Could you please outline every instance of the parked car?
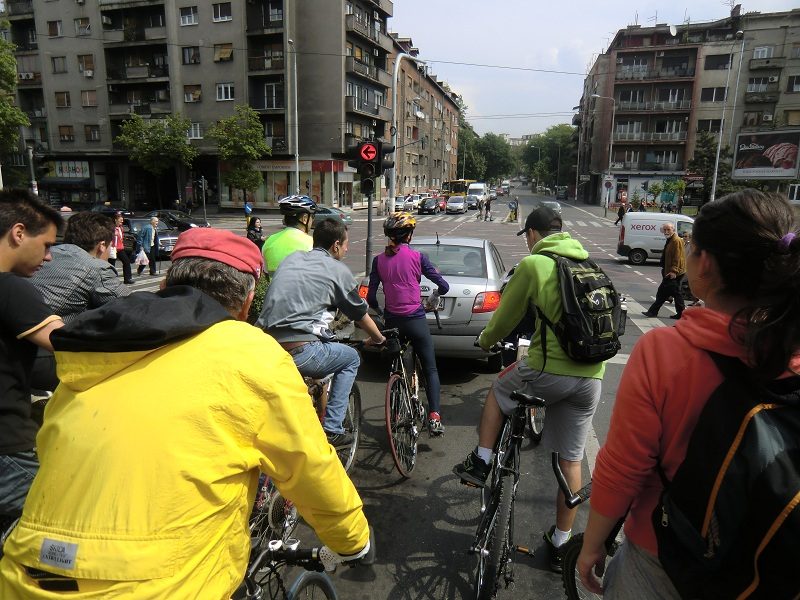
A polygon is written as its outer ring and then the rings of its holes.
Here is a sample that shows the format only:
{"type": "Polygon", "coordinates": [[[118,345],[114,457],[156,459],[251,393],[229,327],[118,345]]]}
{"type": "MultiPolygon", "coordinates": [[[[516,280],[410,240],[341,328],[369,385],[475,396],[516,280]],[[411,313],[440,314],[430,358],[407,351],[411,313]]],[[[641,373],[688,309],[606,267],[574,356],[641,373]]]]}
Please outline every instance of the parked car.
{"type": "Polygon", "coordinates": [[[427,197],[421,201],[417,210],[419,214],[436,214],[440,211],[438,199],[431,197],[427,197]]]}
{"type": "MultiPolygon", "coordinates": [[[[164,222],[159,219],[158,228],[159,260],[169,260],[172,251],[180,233],[177,229],[169,226],[164,222]]],[[[123,228],[124,246],[132,255],[137,245],[136,240],[142,228],[150,222],[150,218],[125,218],[123,221],[123,228]]]]}
{"type": "Polygon", "coordinates": [[[562,188],[557,190],[556,195],[556,199],[559,200],[567,200],[568,197],[566,188],[562,188]]]}
{"type": "Polygon", "coordinates": [[[455,213],[467,213],[467,207],[466,200],[465,196],[455,195],[457,196],[450,196],[447,201],[446,206],[446,214],[455,213]]]}
{"type": "Polygon", "coordinates": [[[478,210],[479,206],[479,200],[478,196],[474,195],[467,195],[466,200],[468,209],[478,210]]]}
{"type": "MultiPolygon", "coordinates": [[[[447,237],[414,237],[410,246],[426,255],[450,285],[450,291],[439,299],[439,313],[440,329],[432,312],[427,315],[437,357],[476,358],[488,358],[489,365],[492,370],[499,370],[501,366],[501,354],[488,354],[474,346],[475,337],[484,329],[500,302],[500,289],[506,270],[497,248],[491,241],[475,238],[447,237]]],[[[423,276],[421,280],[421,291],[424,299],[436,289],[435,285],[423,276]]],[[[366,277],[362,282],[361,293],[365,296],[369,281],[366,277]]],[[[378,303],[384,305],[383,292],[379,288],[378,303]]]]}
{"type": "Polygon", "coordinates": [[[335,207],[328,206],[321,204],[317,204],[317,210],[313,217],[312,228],[317,226],[316,225],[320,222],[327,219],[337,219],[347,225],[352,224],[352,217],[347,213],[335,207]]]}
{"type": "Polygon", "coordinates": [[[126,208],[118,205],[113,205],[109,203],[94,204],[89,210],[93,212],[100,212],[112,217],[116,215],[118,212],[127,217],[133,216],[133,212],[126,208]]]}
{"type": "Polygon", "coordinates": [[[149,217],[158,217],[160,221],[164,222],[170,227],[174,228],[181,232],[192,228],[201,227],[210,227],[209,221],[200,218],[194,217],[185,212],[177,210],[157,210],[149,212],[144,216],[149,217]]]}
{"type": "Polygon", "coordinates": [[[544,206],[549,208],[555,211],[558,215],[562,215],[562,208],[561,204],[557,201],[553,200],[541,200],[538,202],[538,206],[544,206]]]}
{"type": "Polygon", "coordinates": [[[497,197],[499,197],[507,194],[506,190],[502,187],[498,187],[495,189],[495,193],[497,197]]]}
{"type": "Polygon", "coordinates": [[[405,196],[396,196],[392,204],[392,212],[400,212],[405,210],[405,196]]]}
{"type": "Polygon", "coordinates": [[[489,192],[489,199],[492,200],[496,200],[498,195],[497,195],[496,191],[493,190],[489,192]]]}

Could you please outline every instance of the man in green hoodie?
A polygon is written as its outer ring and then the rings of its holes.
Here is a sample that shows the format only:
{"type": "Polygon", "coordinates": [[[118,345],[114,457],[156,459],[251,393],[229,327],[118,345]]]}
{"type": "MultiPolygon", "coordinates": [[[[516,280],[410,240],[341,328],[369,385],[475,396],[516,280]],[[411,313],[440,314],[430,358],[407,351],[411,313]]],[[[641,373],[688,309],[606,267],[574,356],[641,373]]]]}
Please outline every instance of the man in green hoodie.
{"type": "MultiPolygon", "coordinates": [[[[478,447],[452,470],[467,484],[483,487],[489,474],[492,451],[506,414],[513,411],[515,403],[509,399],[512,391],[519,390],[545,398],[547,405],[547,425],[544,430],[544,444],[559,452],[561,467],[571,488],[578,489],[581,485],[581,466],[587,434],[600,397],[604,363],[578,363],[569,358],[560,346],[554,332],[545,329],[546,361],[540,344],[531,344],[527,357],[511,365],[500,374],[487,395],[480,422],[478,447]]],[[[524,235],[531,254],[520,262],[505,288],[500,305],[479,338],[480,347],[488,349],[509,334],[530,308],[535,314],[537,306],[552,323],[557,323],[563,313],[556,262],[541,252],[548,252],[579,261],[588,259],[588,252],[566,232],[562,232],[562,218],[549,207],[539,207],[528,215],[524,227],[517,235],[524,235]]],[[[560,573],[562,554],[560,548],[570,537],[575,511],[566,508],[560,491],[556,503],[556,523],[544,536],[549,550],[551,569],[560,573]]],[[[531,339],[538,340],[541,336],[542,320],[538,319],[531,339]]]]}

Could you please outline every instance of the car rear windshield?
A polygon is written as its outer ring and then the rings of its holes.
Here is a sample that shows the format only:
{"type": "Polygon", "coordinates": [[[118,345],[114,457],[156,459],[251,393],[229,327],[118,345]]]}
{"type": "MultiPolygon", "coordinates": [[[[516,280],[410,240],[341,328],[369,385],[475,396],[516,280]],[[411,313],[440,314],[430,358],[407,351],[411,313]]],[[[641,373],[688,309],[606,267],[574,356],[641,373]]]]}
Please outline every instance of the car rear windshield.
{"type": "Polygon", "coordinates": [[[448,245],[444,244],[438,245],[433,244],[427,245],[413,244],[413,248],[426,255],[434,266],[438,269],[443,276],[461,276],[486,278],[487,274],[485,257],[481,248],[470,246],[448,245]]]}

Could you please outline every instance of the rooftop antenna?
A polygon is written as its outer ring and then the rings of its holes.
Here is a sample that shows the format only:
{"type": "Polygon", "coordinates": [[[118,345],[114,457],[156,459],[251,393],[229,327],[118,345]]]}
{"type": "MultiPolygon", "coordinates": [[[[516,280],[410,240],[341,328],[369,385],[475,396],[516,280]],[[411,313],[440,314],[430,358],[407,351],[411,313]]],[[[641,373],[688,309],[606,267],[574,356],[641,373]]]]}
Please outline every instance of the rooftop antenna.
{"type": "Polygon", "coordinates": [[[657,11],[656,11],[654,16],[647,19],[649,21],[653,21],[655,26],[658,22],[658,15],[657,11]]]}

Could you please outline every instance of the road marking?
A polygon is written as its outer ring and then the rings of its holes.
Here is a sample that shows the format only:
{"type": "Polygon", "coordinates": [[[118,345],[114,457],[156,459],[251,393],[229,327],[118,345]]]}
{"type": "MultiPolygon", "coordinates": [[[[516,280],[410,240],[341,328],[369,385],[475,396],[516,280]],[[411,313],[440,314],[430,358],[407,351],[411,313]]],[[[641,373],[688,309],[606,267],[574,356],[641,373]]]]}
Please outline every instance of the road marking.
{"type": "Polygon", "coordinates": [[[627,264],[622,265],[625,266],[627,268],[632,269],[632,266],[627,264]]]}
{"type": "Polygon", "coordinates": [[[595,221],[590,221],[591,225],[595,227],[604,227],[604,225],[595,221]]]}
{"type": "Polygon", "coordinates": [[[572,226],[572,222],[570,221],[563,221],[563,225],[567,227],[571,227],[572,226]]]}
{"type": "Polygon", "coordinates": [[[650,283],[654,284],[658,283],[656,281],[648,277],[647,279],[650,283]]]}
{"type": "Polygon", "coordinates": [[[586,227],[586,223],[582,221],[576,221],[577,225],[582,227],[586,227]]]}
{"type": "Polygon", "coordinates": [[[612,364],[626,364],[630,355],[622,353],[618,353],[612,358],[607,360],[606,362],[612,364]]]}
{"type": "Polygon", "coordinates": [[[641,272],[637,270],[633,271],[638,275],[643,276],[641,277],[645,277],[645,275],[641,272]]]}

